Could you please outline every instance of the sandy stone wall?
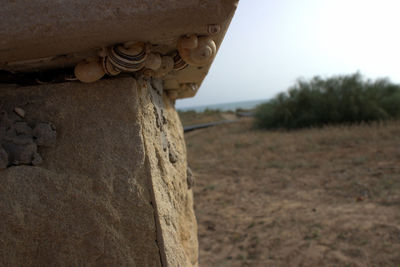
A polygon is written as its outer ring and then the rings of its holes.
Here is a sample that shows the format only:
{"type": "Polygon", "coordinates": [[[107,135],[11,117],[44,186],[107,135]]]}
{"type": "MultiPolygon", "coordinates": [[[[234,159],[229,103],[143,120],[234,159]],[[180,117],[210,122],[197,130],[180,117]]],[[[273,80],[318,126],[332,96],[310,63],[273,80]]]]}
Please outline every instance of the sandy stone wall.
{"type": "Polygon", "coordinates": [[[197,227],[193,211],[193,200],[192,191],[188,189],[186,173],[186,154],[181,124],[172,103],[163,91],[161,80],[148,80],[128,78],[104,80],[91,84],[73,83],[53,84],[30,87],[2,86],[0,90],[1,110],[13,115],[15,107],[25,110],[24,123],[33,126],[40,122],[51,124],[57,132],[57,138],[53,146],[38,146],[37,151],[43,161],[35,166],[29,163],[20,165],[12,164],[0,172],[0,265],[7,266],[197,266],[197,227]]]}
{"type": "MultiPolygon", "coordinates": [[[[162,85],[160,80],[156,80],[151,86],[157,90],[151,90],[149,95],[146,90],[141,90],[142,95],[138,99],[144,99],[142,116],[143,136],[150,166],[154,195],[156,206],[159,226],[162,234],[160,238],[163,242],[162,255],[171,266],[197,266],[198,251],[197,232],[197,225],[194,214],[193,207],[193,195],[187,180],[187,171],[186,148],[184,144],[183,129],[178,116],[172,104],[166,96],[161,94],[162,85]],[[146,119],[155,116],[155,121],[146,119]],[[153,103],[151,106],[144,103],[153,103]]],[[[143,80],[139,80],[138,82],[141,88],[149,87],[147,82],[143,80]]]]}

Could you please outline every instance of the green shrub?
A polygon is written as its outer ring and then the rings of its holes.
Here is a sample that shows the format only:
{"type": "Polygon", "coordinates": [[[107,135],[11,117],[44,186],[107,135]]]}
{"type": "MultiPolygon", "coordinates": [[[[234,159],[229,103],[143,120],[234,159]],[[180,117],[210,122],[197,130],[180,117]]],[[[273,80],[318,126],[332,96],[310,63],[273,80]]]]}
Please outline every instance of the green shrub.
{"type": "Polygon", "coordinates": [[[400,86],[392,83],[387,79],[379,79],[375,81],[368,80],[364,80],[359,73],[346,76],[337,76],[326,79],[322,79],[318,75],[309,81],[300,80],[285,93],[281,93],[268,102],[258,106],[255,113],[256,125],[261,128],[285,128],[289,129],[306,127],[321,126],[328,124],[336,124],[366,122],[400,117],[400,86]]]}

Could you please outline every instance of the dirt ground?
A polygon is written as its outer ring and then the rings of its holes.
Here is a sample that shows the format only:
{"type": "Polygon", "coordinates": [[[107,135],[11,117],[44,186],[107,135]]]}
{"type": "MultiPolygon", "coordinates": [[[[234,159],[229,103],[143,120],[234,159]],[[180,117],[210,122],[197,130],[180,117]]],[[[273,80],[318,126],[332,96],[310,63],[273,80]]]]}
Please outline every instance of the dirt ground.
{"type": "Polygon", "coordinates": [[[254,130],[250,118],[235,123],[199,130],[185,134],[188,152],[188,162],[196,177],[195,194],[195,208],[199,226],[200,266],[391,266],[400,267],[400,122],[346,127],[331,127],[320,129],[310,129],[288,132],[276,132],[254,130]]]}
{"type": "Polygon", "coordinates": [[[237,118],[234,112],[223,112],[216,110],[207,110],[201,113],[198,113],[194,111],[181,111],[179,112],[179,116],[184,126],[189,126],[193,125],[219,121],[228,120],[236,120],[237,118]]]}

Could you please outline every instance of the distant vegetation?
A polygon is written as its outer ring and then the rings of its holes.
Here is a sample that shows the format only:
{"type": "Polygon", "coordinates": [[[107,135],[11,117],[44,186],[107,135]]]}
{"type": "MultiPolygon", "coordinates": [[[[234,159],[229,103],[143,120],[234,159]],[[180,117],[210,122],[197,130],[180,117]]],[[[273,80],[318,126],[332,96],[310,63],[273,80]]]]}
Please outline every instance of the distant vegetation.
{"type": "Polygon", "coordinates": [[[300,80],[285,93],[281,93],[268,102],[258,106],[255,113],[256,123],[258,127],[267,129],[282,128],[292,129],[306,127],[321,126],[331,124],[346,124],[400,118],[400,85],[394,84],[387,79],[379,79],[375,81],[366,80],[358,73],[345,76],[337,76],[325,79],[317,76],[309,81],[300,80]]]}

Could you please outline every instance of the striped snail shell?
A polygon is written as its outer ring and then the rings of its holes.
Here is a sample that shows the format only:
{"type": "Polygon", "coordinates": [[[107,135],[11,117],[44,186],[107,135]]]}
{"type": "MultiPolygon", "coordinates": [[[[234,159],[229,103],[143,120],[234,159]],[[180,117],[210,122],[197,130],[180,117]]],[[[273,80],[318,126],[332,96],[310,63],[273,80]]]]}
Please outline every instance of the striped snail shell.
{"type": "Polygon", "coordinates": [[[104,57],[103,59],[102,57],[102,65],[103,69],[107,75],[111,76],[115,76],[119,74],[120,74],[121,71],[114,66],[110,61],[108,57],[104,57]]]}
{"type": "Polygon", "coordinates": [[[176,70],[180,70],[184,69],[189,65],[180,57],[179,53],[176,53],[173,57],[174,62],[174,66],[173,69],[176,70]]]}
{"type": "Polygon", "coordinates": [[[103,69],[100,58],[96,57],[94,58],[90,58],[82,61],[75,66],[74,71],[76,78],[82,82],[87,83],[91,83],[96,81],[100,79],[105,75],[105,71],[103,69]]]}
{"type": "Polygon", "coordinates": [[[166,75],[171,71],[173,70],[174,66],[174,61],[172,57],[168,56],[164,56],[162,57],[161,58],[161,64],[160,68],[155,71],[154,76],[157,77],[162,77],[166,75]]]}
{"type": "Polygon", "coordinates": [[[188,37],[183,37],[178,40],[178,44],[177,48],[180,56],[184,61],[190,65],[199,66],[203,66],[208,64],[212,61],[216,54],[216,46],[213,40],[207,36],[202,37],[198,37],[197,42],[197,47],[191,49],[187,48],[187,43],[188,37]]]}
{"type": "Polygon", "coordinates": [[[107,59],[111,65],[113,65],[116,70],[130,72],[134,72],[139,70],[144,67],[148,52],[148,48],[145,43],[139,42],[129,46],[125,45],[119,45],[111,47],[108,51],[107,55],[107,59]]]}

